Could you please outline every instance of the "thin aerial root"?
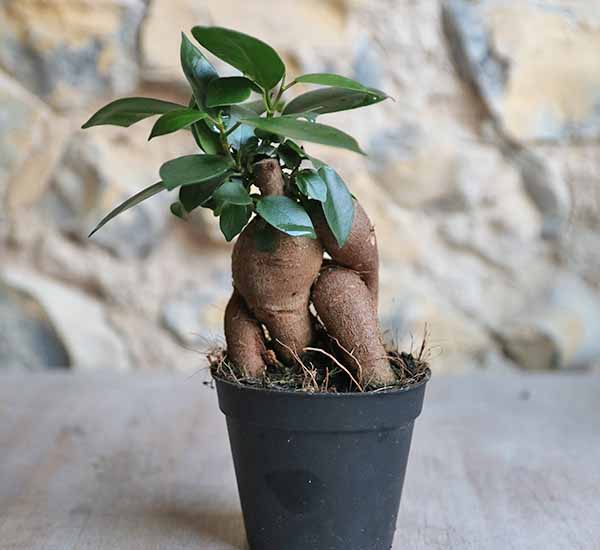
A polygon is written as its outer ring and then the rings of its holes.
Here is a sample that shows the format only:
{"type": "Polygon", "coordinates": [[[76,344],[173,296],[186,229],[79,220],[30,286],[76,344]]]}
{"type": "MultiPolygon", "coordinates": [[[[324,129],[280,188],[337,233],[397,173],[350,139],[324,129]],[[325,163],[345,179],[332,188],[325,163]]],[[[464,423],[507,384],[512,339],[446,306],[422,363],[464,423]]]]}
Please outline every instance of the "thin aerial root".
{"type": "Polygon", "coordinates": [[[315,370],[313,368],[312,370],[307,367],[306,366],[299,356],[296,351],[279,340],[276,340],[278,344],[282,346],[289,351],[292,356],[301,367],[305,376],[305,381],[307,375],[312,381],[314,387],[314,391],[319,391],[320,389],[318,382],[316,378],[315,370]]]}
{"type": "Polygon", "coordinates": [[[303,351],[312,351],[320,353],[326,356],[331,360],[341,369],[346,373],[359,390],[360,392],[364,392],[364,389],[345,366],[337,360],[334,356],[327,352],[319,348],[307,347],[303,351]]]}

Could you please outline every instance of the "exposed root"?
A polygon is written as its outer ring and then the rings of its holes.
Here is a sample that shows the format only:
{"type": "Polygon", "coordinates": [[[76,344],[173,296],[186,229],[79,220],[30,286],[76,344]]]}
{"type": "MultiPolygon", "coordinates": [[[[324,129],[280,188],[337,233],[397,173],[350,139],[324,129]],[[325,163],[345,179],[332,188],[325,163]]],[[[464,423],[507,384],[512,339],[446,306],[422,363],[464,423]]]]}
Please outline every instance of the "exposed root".
{"type": "MultiPolygon", "coordinates": [[[[382,386],[361,385],[351,373],[335,355],[340,351],[334,340],[319,327],[318,346],[306,348],[299,355],[295,350],[289,349],[294,358],[293,364],[288,365],[275,361],[267,365],[263,379],[250,378],[227,359],[226,353],[221,349],[212,351],[207,355],[213,376],[239,384],[265,388],[266,389],[315,393],[319,392],[336,393],[359,392],[381,392],[407,388],[426,379],[430,376],[429,366],[426,360],[429,350],[428,342],[425,338],[419,347],[419,354],[400,352],[396,349],[388,349],[387,357],[396,379],[395,383],[382,386]]],[[[344,350],[344,355],[347,356],[348,352],[344,350]]],[[[425,336],[430,337],[427,330],[425,336]]]]}
{"type": "Polygon", "coordinates": [[[355,371],[353,363],[357,363],[360,367],[358,374],[359,381],[363,387],[370,384],[382,386],[394,383],[395,377],[386,358],[386,352],[381,338],[377,316],[370,292],[365,283],[357,273],[349,269],[329,266],[323,269],[313,287],[312,302],[328,334],[333,337],[347,354],[343,362],[355,371]]]}
{"type": "Polygon", "coordinates": [[[347,356],[351,358],[356,365],[357,369],[358,377],[359,380],[363,380],[363,368],[361,363],[355,356],[353,352],[355,350],[349,350],[344,347],[337,338],[329,334],[326,334],[347,356]]]}
{"type": "Polygon", "coordinates": [[[309,369],[304,363],[296,351],[279,340],[277,340],[277,343],[287,349],[292,356],[296,362],[302,369],[306,376],[304,380],[303,387],[304,391],[320,391],[320,387],[317,381],[316,376],[316,369],[312,368],[309,369]]]}
{"type": "MultiPolygon", "coordinates": [[[[233,293],[225,312],[225,332],[228,355],[212,361],[212,374],[237,382],[298,391],[361,392],[378,388],[403,387],[408,379],[414,381],[415,375],[410,366],[424,364],[421,375],[428,376],[428,370],[424,361],[425,343],[409,367],[401,354],[389,356],[382,339],[377,312],[378,278],[379,261],[374,227],[363,208],[356,202],[350,232],[341,248],[331,231],[321,207],[310,208],[317,238],[293,236],[278,232],[276,246],[264,246],[264,221],[258,216],[243,229],[234,246],[232,258],[233,293]],[[331,259],[324,262],[325,251],[331,259]]],[[[265,159],[255,164],[253,182],[265,197],[275,202],[283,197],[297,198],[288,188],[278,159],[265,159]]]]}
{"type": "Polygon", "coordinates": [[[350,379],[358,389],[362,393],[364,389],[345,366],[332,355],[324,350],[318,348],[308,347],[304,351],[312,351],[320,353],[324,355],[334,362],[350,379]]]}

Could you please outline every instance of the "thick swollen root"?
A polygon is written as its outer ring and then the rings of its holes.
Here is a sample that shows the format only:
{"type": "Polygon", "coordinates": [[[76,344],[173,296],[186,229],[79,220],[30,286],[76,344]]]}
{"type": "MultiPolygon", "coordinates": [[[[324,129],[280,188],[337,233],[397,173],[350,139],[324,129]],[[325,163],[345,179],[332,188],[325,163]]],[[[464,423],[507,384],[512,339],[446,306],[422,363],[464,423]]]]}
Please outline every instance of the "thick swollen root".
{"type": "Polygon", "coordinates": [[[362,386],[371,385],[380,386],[393,384],[396,380],[381,339],[380,332],[371,293],[359,275],[353,270],[332,266],[323,269],[313,288],[312,300],[316,310],[328,333],[337,340],[347,356],[346,365],[356,371],[362,386]]]}
{"type": "Polygon", "coordinates": [[[262,309],[256,310],[255,315],[266,326],[273,343],[273,347],[278,358],[288,364],[293,364],[298,356],[302,353],[303,349],[311,345],[314,335],[313,320],[307,307],[294,311],[269,311],[262,309]]]}
{"type": "Polygon", "coordinates": [[[227,345],[228,358],[251,378],[259,378],[263,375],[265,368],[265,359],[266,349],[262,329],[259,324],[249,312],[241,296],[234,291],[227,306],[225,313],[225,333],[227,345]]]}
{"type": "Polygon", "coordinates": [[[379,263],[377,242],[374,228],[368,216],[360,204],[355,200],[355,213],[351,232],[344,246],[340,248],[334,236],[328,226],[325,218],[320,208],[314,210],[311,214],[316,231],[325,249],[330,255],[336,264],[358,272],[370,290],[375,308],[377,308],[378,292],[378,277],[379,263]]]}
{"type": "MultiPolygon", "coordinates": [[[[242,232],[235,243],[232,259],[232,271],[234,287],[246,304],[251,315],[266,326],[273,341],[275,350],[279,358],[286,362],[293,362],[293,352],[301,353],[302,349],[310,344],[312,339],[312,326],[309,312],[310,290],[319,273],[323,259],[323,249],[319,240],[302,237],[292,237],[277,231],[277,248],[266,252],[258,249],[255,237],[262,221],[256,217],[242,232]]],[[[255,183],[264,195],[280,195],[284,193],[284,180],[278,160],[268,159],[254,165],[255,183]]]]}
{"type": "Polygon", "coordinates": [[[309,313],[310,290],[321,269],[323,252],[319,241],[308,238],[292,237],[279,233],[277,250],[263,252],[256,248],[254,234],[257,229],[258,221],[253,221],[244,230],[235,244],[232,259],[233,286],[243,298],[253,316],[266,326],[274,342],[275,351],[280,359],[285,362],[293,361],[293,357],[288,348],[300,352],[312,341],[312,328],[309,313]]]}

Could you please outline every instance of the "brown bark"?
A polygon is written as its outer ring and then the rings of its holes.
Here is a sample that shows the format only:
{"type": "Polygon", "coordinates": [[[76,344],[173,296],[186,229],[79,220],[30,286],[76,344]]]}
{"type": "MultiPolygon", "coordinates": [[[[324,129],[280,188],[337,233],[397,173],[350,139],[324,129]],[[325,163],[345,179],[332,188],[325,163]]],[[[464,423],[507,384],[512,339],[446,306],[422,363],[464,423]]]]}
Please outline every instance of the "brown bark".
{"type": "Polygon", "coordinates": [[[359,274],[351,270],[335,266],[330,266],[323,269],[313,288],[312,298],[314,306],[328,333],[335,338],[345,353],[347,366],[358,373],[359,381],[363,386],[393,384],[395,380],[382,340],[371,293],[359,274]]]}
{"type": "Polygon", "coordinates": [[[265,324],[275,344],[276,352],[281,359],[287,362],[293,361],[291,354],[286,348],[278,344],[277,339],[299,353],[312,341],[313,329],[309,311],[310,289],[318,275],[322,262],[322,250],[320,242],[309,238],[291,237],[284,234],[280,235],[277,249],[272,252],[262,252],[255,247],[254,233],[258,221],[254,220],[241,234],[234,247],[232,266],[234,288],[244,297],[246,304],[256,319],[265,324]]]}
{"type": "Polygon", "coordinates": [[[265,360],[266,349],[262,330],[258,322],[250,313],[238,292],[234,290],[225,311],[224,325],[229,359],[246,373],[250,378],[258,378],[262,376],[266,367],[265,360]]]}
{"type": "Polygon", "coordinates": [[[379,279],[378,277],[379,265],[377,241],[374,228],[369,218],[359,202],[355,201],[355,213],[351,232],[344,246],[340,248],[326,221],[321,208],[315,209],[311,214],[316,231],[325,249],[330,255],[336,264],[353,270],[360,274],[370,291],[373,298],[373,303],[377,309],[379,279]]]}
{"type": "MultiPolygon", "coordinates": [[[[357,203],[350,236],[342,249],[338,246],[320,209],[312,216],[319,240],[278,234],[278,247],[273,251],[262,251],[256,248],[255,235],[260,219],[255,219],[242,231],[235,244],[232,257],[232,269],[234,292],[225,316],[225,329],[229,358],[251,376],[261,376],[269,359],[260,323],[264,324],[270,334],[276,354],[283,362],[292,363],[294,353],[299,354],[312,343],[314,333],[313,320],[308,309],[311,299],[329,334],[335,338],[347,353],[347,366],[357,372],[363,385],[382,385],[394,383],[395,378],[382,343],[377,318],[378,264],[377,244],[373,227],[362,207],[357,203]],[[323,245],[332,258],[334,266],[323,267],[323,245]]],[[[268,159],[254,165],[255,183],[263,195],[285,195],[285,183],[278,160],[268,159]]]]}
{"type": "Polygon", "coordinates": [[[283,195],[284,193],[285,183],[279,163],[276,159],[265,159],[254,164],[255,185],[259,188],[263,196],[272,195],[283,195]]]}

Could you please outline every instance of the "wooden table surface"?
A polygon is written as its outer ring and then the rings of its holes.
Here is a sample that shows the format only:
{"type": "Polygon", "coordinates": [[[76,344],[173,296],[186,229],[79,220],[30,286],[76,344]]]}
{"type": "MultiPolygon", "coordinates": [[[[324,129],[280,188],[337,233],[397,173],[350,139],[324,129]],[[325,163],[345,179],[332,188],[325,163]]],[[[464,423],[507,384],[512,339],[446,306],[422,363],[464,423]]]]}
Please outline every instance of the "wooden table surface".
{"type": "MultiPolygon", "coordinates": [[[[232,550],[245,548],[243,527],[223,418],[217,408],[215,391],[203,385],[203,374],[190,377],[162,374],[0,374],[0,550],[232,550]]],[[[394,549],[419,550],[600,550],[600,375],[477,375],[435,378],[429,385],[424,412],[416,425],[394,549]]]]}

